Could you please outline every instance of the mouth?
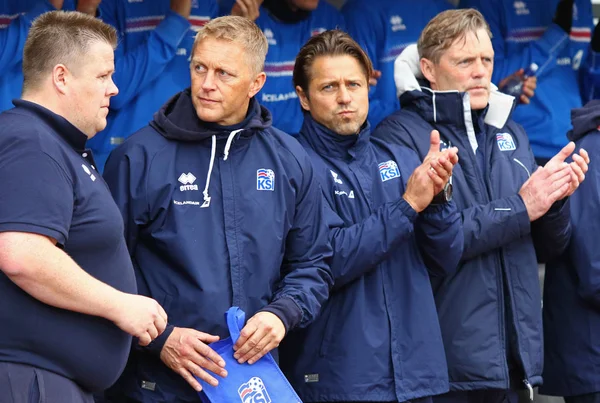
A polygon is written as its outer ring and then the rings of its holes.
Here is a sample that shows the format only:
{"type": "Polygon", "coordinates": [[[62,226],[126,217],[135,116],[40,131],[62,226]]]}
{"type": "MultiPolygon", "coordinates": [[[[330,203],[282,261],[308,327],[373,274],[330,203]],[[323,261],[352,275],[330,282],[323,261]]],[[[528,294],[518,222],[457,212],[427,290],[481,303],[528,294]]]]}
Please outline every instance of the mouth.
{"type": "Polygon", "coordinates": [[[218,103],[218,101],[202,97],[198,97],[198,98],[201,103],[208,104],[214,104],[218,103]]]}
{"type": "Polygon", "coordinates": [[[337,114],[344,117],[351,116],[356,112],[352,111],[342,111],[337,114]]]}
{"type": "Polygon", "coordinates": [[[476,86],[471,88],[467,91],[487,91],[487,87],[481,86],[476,86]]]}

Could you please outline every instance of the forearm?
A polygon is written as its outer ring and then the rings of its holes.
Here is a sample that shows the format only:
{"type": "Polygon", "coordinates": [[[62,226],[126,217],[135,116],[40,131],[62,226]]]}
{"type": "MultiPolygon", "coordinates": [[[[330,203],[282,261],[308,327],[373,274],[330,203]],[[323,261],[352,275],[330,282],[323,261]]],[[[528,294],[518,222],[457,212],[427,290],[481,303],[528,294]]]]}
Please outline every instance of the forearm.
{"type": "Polygon", "coordinates": [[[0,269],[19,287],[33,297],[51,306],[84,314],[102,317],[112,321],[120,300],[122,293],[110,286],[96,279],[87,273],[80,267],[63,251],[57,247],[47,238],[41,235],[20,233],[2,233],[0,237],[0,244],[3,250],[0,254],[0,269]]]}

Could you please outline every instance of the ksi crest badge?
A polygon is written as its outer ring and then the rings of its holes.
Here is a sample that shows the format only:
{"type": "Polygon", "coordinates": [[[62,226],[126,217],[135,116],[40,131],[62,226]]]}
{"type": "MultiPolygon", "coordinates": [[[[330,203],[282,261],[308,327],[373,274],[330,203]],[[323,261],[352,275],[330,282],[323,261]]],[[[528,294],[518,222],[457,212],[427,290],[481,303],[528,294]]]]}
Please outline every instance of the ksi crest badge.
{"type": "Polygon", "coordinates": [[[274,171],[270,169],[257,169],[257,190],[274,191],[275,177],[274,171]]]}
{"type": "Polygon", "coordinates": [[[497,143],[500,150],[501,151],[509,151],[516,150],[516,146],[511,134],[507,133],[500,133],[496,135],[496,137],[497,143]]]}
{"type": "Polygon", "coordinates": [[[267,392],[266,388],[262,380],[258,377],[253,377],[247,382],[242,384],[238,389],[238,393],[240,397],[242,403],[271,403],[271,399],[267,392]]]}
{"type": "Polygon", "coordinates": [[[392,160],[389,161],[378,164],[380,176],[382,181],[383,182],[400,177],[400,173],[396,162],[392,160]]]}

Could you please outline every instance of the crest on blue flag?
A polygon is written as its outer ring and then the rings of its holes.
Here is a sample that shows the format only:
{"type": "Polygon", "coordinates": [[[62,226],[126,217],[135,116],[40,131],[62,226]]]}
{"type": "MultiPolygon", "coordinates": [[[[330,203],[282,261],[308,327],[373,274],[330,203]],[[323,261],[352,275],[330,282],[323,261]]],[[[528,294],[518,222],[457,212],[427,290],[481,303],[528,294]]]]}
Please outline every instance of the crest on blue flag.
{"type": "Polygon", "coordinates": [[[270,397],[262,380],[258,377],[252,377],[248,382],[244,383],[239,387],[238,392],[242,403],[271,403],[270,397]]]}

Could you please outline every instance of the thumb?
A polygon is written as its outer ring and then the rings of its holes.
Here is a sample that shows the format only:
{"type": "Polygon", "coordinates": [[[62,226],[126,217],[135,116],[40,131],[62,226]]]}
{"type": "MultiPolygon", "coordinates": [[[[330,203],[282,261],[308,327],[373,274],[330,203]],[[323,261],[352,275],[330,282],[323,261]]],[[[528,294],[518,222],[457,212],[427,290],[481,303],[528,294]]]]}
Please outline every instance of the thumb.
{"type": "Polygon", "coordinates": [[[438,131],[434,129],[431,133],[430,140],[430,146],[429,153],[433,153],[441,151],[440,150],[440,136],[438,131]]]}
{"type": "Polygon", "coordinates": [[[574,152],[575,148],[575,143],[571,141],[560,151],[553,157],[551,161],[558,162],[563,162],[574,152]]]}

